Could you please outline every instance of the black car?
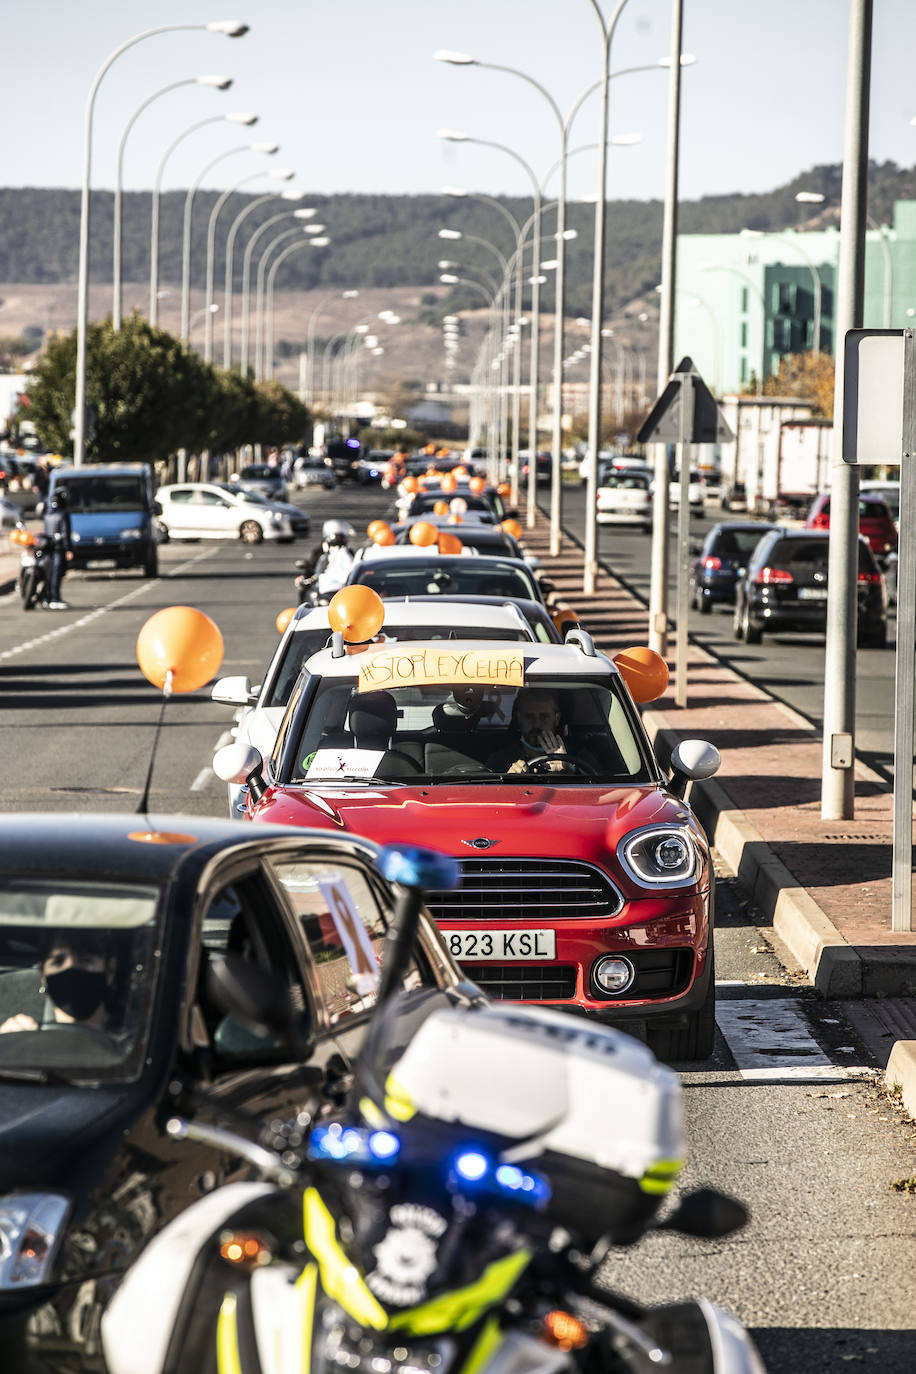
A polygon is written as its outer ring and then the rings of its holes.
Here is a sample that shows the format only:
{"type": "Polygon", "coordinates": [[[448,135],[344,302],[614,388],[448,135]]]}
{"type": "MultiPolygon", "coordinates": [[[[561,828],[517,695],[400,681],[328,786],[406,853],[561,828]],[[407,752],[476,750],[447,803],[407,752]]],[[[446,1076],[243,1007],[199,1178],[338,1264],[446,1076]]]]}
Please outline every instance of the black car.
{"type": "Polygon", "coordinates": [[[488,555],[504,555],[514,558],[523,558],[523,553],[517,540],[498,525],[475,520],[466,520],[459,526],[449,525],[446,518],[425,515],[392,526],[398,544],[410,543],[410,529],[415,524],[428,521],[443,532],[459,537],[463,546],[488,555]]]}
{"type": "Polygon", "coordinates": [[[508,599],[545,600],[545,583],[539,583],[531,569],[521,560],[494,556],[436,555],[430,558],[410,557],[406,549],[403,556],[363,560],[355,563],[347,579],[347,584],[362,583],[369,585],[384,599],[395,596],[440,595],[447,597],[470,595],[508,599]]]}
{"type": "MultiPolygon", "coordinates": [[[[553,471],[553,457],[549,451],[541,451],[536,454],[535,461],[535,479],[536,485],[545,485],[552,483],[553,471]]],[[[521,477],[527,482],[530,469],[530,454],[520,452],[519,457],[521,461],[521,477]]]]}
{"type": "MultiPolygon", "coordinates": [[[[822,634],[826,631],[829,532],[775,527],[756,545],[745,573],[735,586],[734,637],[750,644],[760,644],[764,632],[804,631],[822,634]]],[[[887,640],[887,594],[884,578],[865,539],[858,537],[858,619],[857,642],[860,647],[883,648],[887,640]]]]}
{"type": "MultiPolygon", "coordinates": [[[[175,1113],[201,1123],[234,1121],[237,1133],[282,1149],[294,1147],[308,1123],[345,1088],[374,1003],[393,897],[373,863],[378,847],[354,837],[277,827],[252,829],[199,817],[71,816],[3,816],[0,829],[0,1346],[4,1371],[102,1369],[99,1344],[100,1315],[125,1269],[164,1223],[227,1180],[244,1177],[246,1167],[233,1150],[169,1137],[164,1124],[175,1113]]],[[[474,995],[426,917],[406,981],[424,1007],[474,995]]]]}
{"type": "Polygon", "coordinates": [[[700,547],[692,572],[694,606],[702,614],[709,614],[715,604],[733,605],[735,600],[735,585],[759,540],[776,526],[768,523],[744,521],[719,522],[711,529],[700,547]]]}

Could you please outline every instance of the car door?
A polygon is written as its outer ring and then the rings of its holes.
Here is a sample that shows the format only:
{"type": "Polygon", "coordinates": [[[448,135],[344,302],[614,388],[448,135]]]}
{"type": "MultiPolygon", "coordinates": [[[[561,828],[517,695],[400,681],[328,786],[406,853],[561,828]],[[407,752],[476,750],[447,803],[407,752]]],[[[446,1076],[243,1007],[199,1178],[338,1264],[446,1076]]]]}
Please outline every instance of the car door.
{"type": "Polygon", "coordinates": [[[194,516],[198,537],[215,538],[231,537],[236,534],[241,523],[241,517],[238,505],[229,495],[214,488],[203,487],[195,491],[194,516]]]}
{"type": "Polygon", "coordinates": [[[161,494],[160,500],[163,505],[163,519],[168,529],[170,537],[180,539],[194,536],[196,532],[194,496],[194,488],[187,486],[175,486],[161,494]]]}

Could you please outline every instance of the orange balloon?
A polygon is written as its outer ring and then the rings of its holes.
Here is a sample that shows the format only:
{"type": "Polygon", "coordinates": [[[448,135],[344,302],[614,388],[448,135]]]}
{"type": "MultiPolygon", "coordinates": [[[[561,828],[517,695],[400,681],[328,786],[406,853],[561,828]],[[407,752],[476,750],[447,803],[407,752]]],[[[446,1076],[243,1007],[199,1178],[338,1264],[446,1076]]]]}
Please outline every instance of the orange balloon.
{"type": "Polygon", "coordinates": [[[426,470],[425,475],[428,478],[435,478],[441,475],[436,468],[431,466],[426,470]]]}
{"type": "Polygon", "coordinates": [[[484,478],[479,476],[470,478],[468,485],[470,491],[477,494],[482,493],[486,487],[486,482],[484,478]]]}
{"type": "Polygon", "coordinates": [[[463,545],[461,540],[456,536],[444,530],[438,536],[438,546],[440,554],[447,555],[460,555],[463,550],[463,545]]]}
{"type": "Polygon", "coordinates": [[[384,605],[378,594],[369,586],[359,583],[342,587],[332,598],[328,605],[328,617],[330,628],[341,632],[345,640],[352,642],[362,642],[372,639],[380,630],[384,621],[384,605]]]}
{"type": "Polygon", "coordinates": [[[552,617],[555,627],[561,636],[565,636],[567,630],[571,629],[579,624],[578,616],[570,608],[564,608],[553,613],[552,617]]]}
{"type": "Polygon", "coordinates": [[[437,543],[438,533],[436,527],[427,521],[420,521],[410,526],[409,537],[410,542],[419,547],[427,547],[437,543]]]}
{"type": "Polygon", "coordinates": [[[394,532],[390,527],[386,526],[383,530],[377,531],[373,538],[373,542],[376,546],[381,547],[391,546],[396,543],[396,536],[394,532]]]}
{"type": "Polygon", "coordinates": [[[448,503],[444,500],[439,500],[434,503],[433,509],[433,513],[438,516],[447,516],[449,512],[449,508],[448,503]]]}
{"type": "Polygon", "coordinates": [[[412,475],[408,475],[403,480],[401,485],[405,493],[416,493],[420,487],[417,478],[412,475]]]}
{"type": "Polygon", "coordinates": [[[445,493],[453,493],[457,488],[458,483],[457,479],[453,473],[447,473],[442,476],[441,483],[441,490],[445,493]]]}
{"type": "Polygon", "coordinates": [[[667,687],[669,678],[669,671],[667,665],[660,655],[645,646],[637,646],[616,654],[613,660],[621,673],[634,701],[641,704],[655,700],[663,694],[667,687]]]}
{"type": "Polygon", "coordinates": [[[463,465],[459,465],[451,471],[456,479],[463,478],[468,476],[468,469],[463,465]]]}
{"type": "Polygon", "coordinates": [[[223,639],[217,626],[206,614],[192,607],[180,605],[162,609],[149,618],[141,628],[136,645],[137,660],[141,670],[151,683],[169,693],[193,692],[213,677],[220,667],[223,657],[223,639]]]}
{"type": "Polygon", "coordinates": [[[523,528],[518,520],[510,518],[501,522],[501,527],[508,534],[517,540],[522,538],[523,534],[523,528]]]}
{"type": "Polygon", "coordinates": [[[381,519],[375,519],[367,526],[366,530],[367,538],[374,539],[377,532],[390,528],[387,522],[381,519]]]}
{"type": "Polygon", "coordinates": [[[276,619],[275,623],[277,631],[282,634],[296,613],[296,607],[288,607],[279,613],[276,619]]]}
{"type": "Polygon", "coordinates": [[[506,482],[498,483],[497,490],[497,494],[501,497],[505,498],[511,495],[511,488],[510,484],[506,482]]]}

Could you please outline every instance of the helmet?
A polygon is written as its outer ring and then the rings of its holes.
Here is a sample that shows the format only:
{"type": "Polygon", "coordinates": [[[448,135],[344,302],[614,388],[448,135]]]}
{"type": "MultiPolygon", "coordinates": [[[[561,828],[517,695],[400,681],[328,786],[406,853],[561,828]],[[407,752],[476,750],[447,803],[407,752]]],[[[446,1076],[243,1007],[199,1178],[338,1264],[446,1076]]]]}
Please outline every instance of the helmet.
{"type": "Polygon", "coordinates": [[[326,520],[322,527],[322,536],[324,541],[334,544],[347,544],[350,540],[355,538],[355,530],[348,522],[341,520],[326,520]]]}
{"type": "Polygon", "coordinates": [[[69,494],[66,487],[62,486],[56,487],[51,495],[49,503],[52,508],[66,508],[69,500],[69,494]]]}

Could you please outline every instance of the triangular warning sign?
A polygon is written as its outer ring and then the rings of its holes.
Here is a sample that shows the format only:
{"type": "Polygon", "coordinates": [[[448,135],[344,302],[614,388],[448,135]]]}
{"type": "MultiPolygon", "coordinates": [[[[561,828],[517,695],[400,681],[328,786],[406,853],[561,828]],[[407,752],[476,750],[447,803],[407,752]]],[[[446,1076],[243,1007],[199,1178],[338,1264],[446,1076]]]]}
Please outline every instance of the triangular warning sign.
{"type": "Polygon", "coordinates": [[[714,398],[688,356],[681,361],[637,434],[639,443],[675,443],[683,440],[689,443],[727,442],[735,439],[714,398]],[[689,373],[693,378],[693,422],[690,435],[681,435],[682,377],[689,373]]]}

